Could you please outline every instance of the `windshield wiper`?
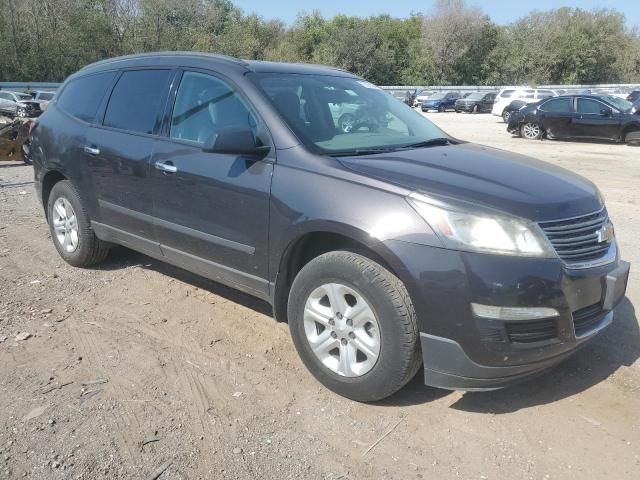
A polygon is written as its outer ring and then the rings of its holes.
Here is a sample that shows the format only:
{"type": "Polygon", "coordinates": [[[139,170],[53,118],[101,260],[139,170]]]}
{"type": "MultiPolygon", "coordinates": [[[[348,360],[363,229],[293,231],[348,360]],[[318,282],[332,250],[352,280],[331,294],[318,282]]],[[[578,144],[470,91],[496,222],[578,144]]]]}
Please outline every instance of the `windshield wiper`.
{"type": "Polygon", "coordinates": [[[424,147],[439,146],[449,145],[451,143],[450,139],[443,137],[440,137],[404,146],[401,148],[405,149],[424,148],[424,147]]]}
{"type": "Polygon", "coordinates": [[[383,153],[388,153],[397,150],[394,148],[374,148],[370,149],[357,149],[353,150],[339,151],[327,153],[327,155],[334,157],[337,156],[354,156],[371,155],[383,153]]]}

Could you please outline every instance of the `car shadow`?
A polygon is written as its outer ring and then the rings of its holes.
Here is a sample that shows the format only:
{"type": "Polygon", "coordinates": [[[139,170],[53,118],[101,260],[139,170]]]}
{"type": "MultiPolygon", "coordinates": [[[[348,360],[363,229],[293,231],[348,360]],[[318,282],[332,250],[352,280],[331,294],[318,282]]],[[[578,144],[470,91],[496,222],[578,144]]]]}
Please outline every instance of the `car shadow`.
{"type": "MultiPolygon", "coordinates": [[[[605,380],[623,366],[631,366],[640,356],[640,329],[633,304],[626,298],[616,307],[613,324],[586,346],[561,364],[525,381],[500,390],[485,392],[466,392],[450,408],[469,412],[499,414],[509,413],[534,406],[548,404],[577,394],[605,380]]],[[[267,302],[187,271],[123,247],[115,247],[107,261],[95,269],[109,271],[135,266],[157,272],[222,297],[266,316],[273,317],[272,307],[267,302]]],[[[424,386],[424,374],[422,368],[411,381],[397,393],[373,404],[378,406],[399,407],[426,404],[449,395],[451,391],[424,386]]]]}
{"type": "Polygon", "coordinates": [[[0,161],[0,169],[7,168],[20,167],[24,167],[28,166],[28,165],[24,163],[20,160],[21,161],[10,161],[7,163],[0,161]]]}
{"type": "Polygon", "coordinates": [[[257,298],[185,270],[124,247],[117,246],[113,248],[106,262],[94,268],[98,270],[111,271],[135,266],[157,272],[195,287],[209,292],[253,310],[257,313],[267,316],[273,317],[272,309],[269,303],[257,298]]]}

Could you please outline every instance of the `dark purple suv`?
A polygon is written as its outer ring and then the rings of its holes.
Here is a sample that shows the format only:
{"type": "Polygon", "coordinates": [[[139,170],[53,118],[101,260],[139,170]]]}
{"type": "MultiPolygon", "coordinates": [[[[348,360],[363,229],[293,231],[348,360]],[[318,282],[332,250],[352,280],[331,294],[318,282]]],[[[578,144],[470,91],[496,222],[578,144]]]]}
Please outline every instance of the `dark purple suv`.
{"type": "Polygon", "coordinates": [[[204,54],[165,53],[123,57],[91,64],[69,78],[33,129],[31,148],[37,184],[56,249],[71,266],[89,267],[105,260],[112,245],[118,243],[269,301],[278,320],[288,321],[294,344],[310,372],[327,387],[360,402],[381,399],[401,389],[424,365],[425,384],[452,389],[491,389],[501,387],[560,362],[612,322],[614,307],[624,295],[630,265],[622,261],[603,199],[594,184],[576,174],[533,159],[453,139],[414,110],[368,82],[345,71],[327,67],[250,61],[204,54]],[[352,116],[348,131],[339,126],[346,111],[352,116]]]}

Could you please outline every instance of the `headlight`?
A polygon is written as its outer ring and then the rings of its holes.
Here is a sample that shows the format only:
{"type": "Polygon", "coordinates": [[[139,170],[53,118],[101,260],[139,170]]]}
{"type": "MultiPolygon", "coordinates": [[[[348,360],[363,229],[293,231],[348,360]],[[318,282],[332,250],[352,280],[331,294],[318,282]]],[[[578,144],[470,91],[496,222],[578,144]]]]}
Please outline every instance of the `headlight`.
{"type": "Polygon", "coordinates": [[[539,257],[554,257],[555,253],[538,227],[532,222],[521,218],[513,217],[488,210],[475,209],[471,211],[448,204],[419,193],[411,193],[407,199],[412,206],[436,232],[443,242],[452,249],[509,255],[539,257]]]}

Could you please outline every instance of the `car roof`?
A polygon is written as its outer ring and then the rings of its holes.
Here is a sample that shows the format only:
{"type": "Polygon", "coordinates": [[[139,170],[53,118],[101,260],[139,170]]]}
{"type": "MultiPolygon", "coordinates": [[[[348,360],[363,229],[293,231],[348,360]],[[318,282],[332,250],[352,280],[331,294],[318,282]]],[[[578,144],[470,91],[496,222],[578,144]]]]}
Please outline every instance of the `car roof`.
{"type": "Polygon", "coordinates": [[[137,66],[151,66],[155,63],[166,65],[185,66],[183,61],[188,60],[201,64],[206,63],[222,64],[260,73],[286,73],[319,75],[346,76],[356,78],[358,77],[344,70],[331,66],[294,63],[277,62],[250,60],[244,60],[229,56],[202,52],[193,52],[171,51],[169,52],[155,52],[129,55],[111,58],[90,64],[81,69],[79,73],[85,73],[115,68],[125,68],[137,66]]]}

